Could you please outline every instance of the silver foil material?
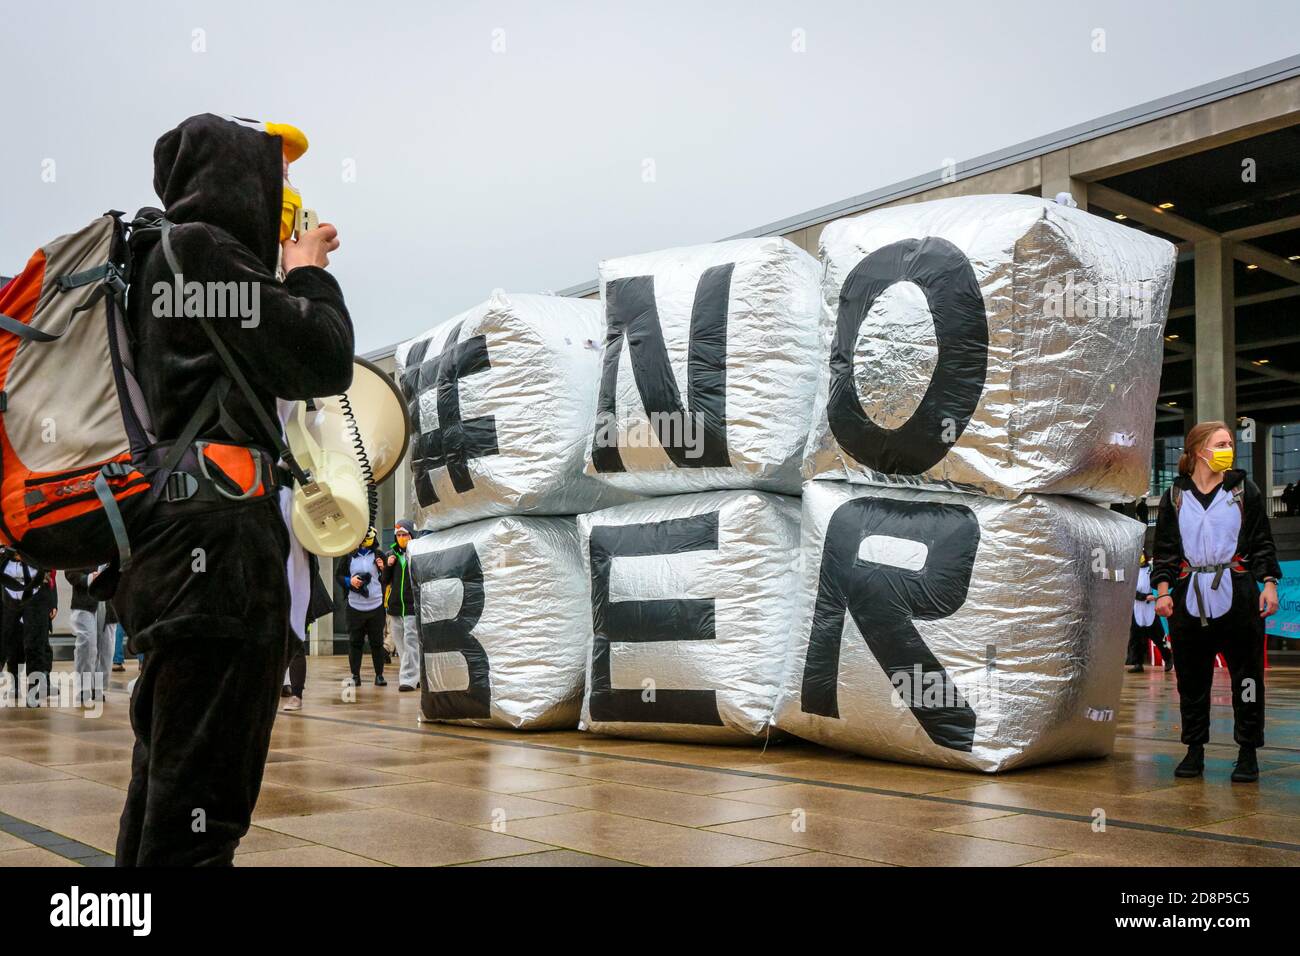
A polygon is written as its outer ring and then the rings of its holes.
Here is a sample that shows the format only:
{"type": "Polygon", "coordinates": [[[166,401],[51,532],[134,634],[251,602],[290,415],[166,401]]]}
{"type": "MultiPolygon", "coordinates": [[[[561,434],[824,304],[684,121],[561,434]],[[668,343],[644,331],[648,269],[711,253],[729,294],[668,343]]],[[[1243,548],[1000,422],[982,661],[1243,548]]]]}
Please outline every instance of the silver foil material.
{"type": "Polygon", "coordinates": [[[659,498],[578,516],[583,558],[590,590],[588,678],[581,727],[598,733],[643,739],[716,743],[751,743],[767,737],[781,673],[796,581],[799,500],[759,491],[720,491],[659,498]]]}
{"type": "Polygon", "coordinates": [[[620,488],[654,496],[728,488],[757,488],[798,495],[800,462],[810,423],[816,381],[820,269],[815,259],[780,236],[720,242],[602,261],[599,272],[606,323],[606,370],[596,436],[610,451],[587,450],[586,472],[620,488]],[[631,342],[619,332],[630,323],[631,342]]]}
{"type": "Polygon", "coordinates": [[[418,619],[421,637],[421,710],[423,720],[525,730],[575,727],[579,718],[586,663],[587,590],[579,554],[575,518],[526,516],[489,519],[422,536],[410,542],[411,567],[418,593],[418,619]]]}
{"type": "Polygon", "coordinates": [[[1099,501],[1131,500],[1147,490],[1165,324],[1176,262],[1171,243],[1077,209],[1018,194],[945,199],[884,209],[830,223],[821,234],[823,277],[822,359],[815,414],[804,463],[804,477],[978,492],[1006,499],[1027,492],[1077,495],[1099,501]]]}
{"type": "Polygon", "coordinates": [[[1093,504],[1062,497],[1027,495],[1010,501],[979,496],[814,481],[806,484],[802,501],[801,586],[776,718],[777,726],[800,737],[832,747],[895,761],[993,772],[1036,763],[1109,754],[1113,747],[1135,574],[1144,530],[1142,524],[1093,504]]]}
{"type": "Polygon", "coordinates": [[[582,474],[584,450],[590,440],[601,361],[602,321],[597,302],[563,297],[495,292],[487,301],[397,347],[396,376],[407,399],[413,426],[411,461],[411,511],[420,529],[435,530],[490,516],[510,514],[576,514],[634,498],[582,474]]]}

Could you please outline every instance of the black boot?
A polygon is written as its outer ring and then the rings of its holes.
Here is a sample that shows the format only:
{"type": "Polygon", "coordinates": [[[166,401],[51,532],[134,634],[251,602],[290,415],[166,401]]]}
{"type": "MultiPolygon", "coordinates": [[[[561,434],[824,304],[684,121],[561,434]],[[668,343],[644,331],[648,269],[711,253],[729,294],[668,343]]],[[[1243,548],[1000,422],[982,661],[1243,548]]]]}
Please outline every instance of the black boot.
{"type": "Polygon", "coordinates": [[[1186,756],[1175,770],[1175,776],[1181,778],[1192,778],[1202,776],[1204,769],[1204,745],[1194,744],[1189,746],[1186,756]]]}
{"type": "Polygon", "coordinates": [[[1239,750],[1239,755],[1230,778],[1234,782],[1251,783],[1258,782],[1259,772],[1255,747],[1242,746],[1239,750]]]}
{"type": "Polygon", "coordinates": [[[383,675],[381,674],[375,676],[374,683],[375,686],[386,686],[387,682],[383,675]]]}

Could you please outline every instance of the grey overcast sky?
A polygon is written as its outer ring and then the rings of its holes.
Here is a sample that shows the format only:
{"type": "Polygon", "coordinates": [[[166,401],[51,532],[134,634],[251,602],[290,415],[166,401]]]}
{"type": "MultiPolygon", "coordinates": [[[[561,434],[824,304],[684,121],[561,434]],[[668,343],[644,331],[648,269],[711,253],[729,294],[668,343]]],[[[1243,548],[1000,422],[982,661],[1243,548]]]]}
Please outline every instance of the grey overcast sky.
{"type": "Polygon", "coordinates": [[[312,143],[292,175],[306,202],[339,227],[342,243],[332,268],[343,284],[363,352],[405,339],[483,299],[494,289],[554,291],[593,278],[600,258],[713,240],[990,151],[1294,54],[1300,37],[1300,3],[1208,0],[1146,2],[778,0],[611,2],[282,2],[271,0],[75,2],[45,0],[11,12],[0,45],[6,131],[0,157],[0,274],[18,270],[34,247],[112,207],[129,211],[151,202],[152,148],[157,136],[188,115],[208,111],[296,123],[312,143]],[[1094,52],[1096,29],[1104,30],[1105,52],[1094,52]]]}

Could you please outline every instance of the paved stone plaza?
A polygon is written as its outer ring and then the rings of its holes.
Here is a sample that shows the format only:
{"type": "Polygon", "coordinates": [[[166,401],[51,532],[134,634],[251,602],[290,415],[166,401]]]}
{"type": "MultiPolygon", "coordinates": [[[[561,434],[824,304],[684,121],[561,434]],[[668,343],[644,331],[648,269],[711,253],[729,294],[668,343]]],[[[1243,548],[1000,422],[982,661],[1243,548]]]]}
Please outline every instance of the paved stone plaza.
{"type": "MultiPolygon", "coordinates": [[[[340,699],[345,657],[311,658],[305,708],[278,718],[255,823],[236,856],[237,865],[288,866],[339,865],[654,865],[779,866],[980,865],[1010,866],[1135,865],[1227,866],[1300,864],[1300,667],[1275,667],[1268,673],[1268,746],[1261,750],[1259,785],[1231,785],[1227,779],[1235,756],[1225,672],[1217,675],[1213,727],[1204,779],[1177,782],[1171,773],[1182,753],[1173,676],[1156,670],[1126,675],[1116,754],[1112,758],[1024,770],[994,777],[885,763],[791,741],[759,749],[648,743],[574,732],[516,733],[417,723],[418,695],[363,685],[354,704],[340,699]],[[1105,813],[1104,832],[1093,824],[1105,813]]],[[[0,711],[0,866],[110,865],[129,769],[131,737],[125,681],[134,675],[134,662],[115,677],[103,716],[92,720],[62,709],[0,711]]]]}

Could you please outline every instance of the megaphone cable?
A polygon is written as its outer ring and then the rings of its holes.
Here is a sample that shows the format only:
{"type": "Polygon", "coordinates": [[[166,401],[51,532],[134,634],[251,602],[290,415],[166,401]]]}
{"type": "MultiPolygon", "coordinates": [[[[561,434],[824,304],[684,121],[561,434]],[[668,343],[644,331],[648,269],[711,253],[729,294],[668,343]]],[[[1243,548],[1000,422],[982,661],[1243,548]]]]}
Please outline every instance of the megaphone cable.
{"type": "Polygon", "coordinates": [[[339,396],[339,402],[352,443],[366,484],[369,513],[369,525],[374,528],[376,519],[378,502],[377,489],[372,468],[348,395],[344,393],[339,396]]]}

